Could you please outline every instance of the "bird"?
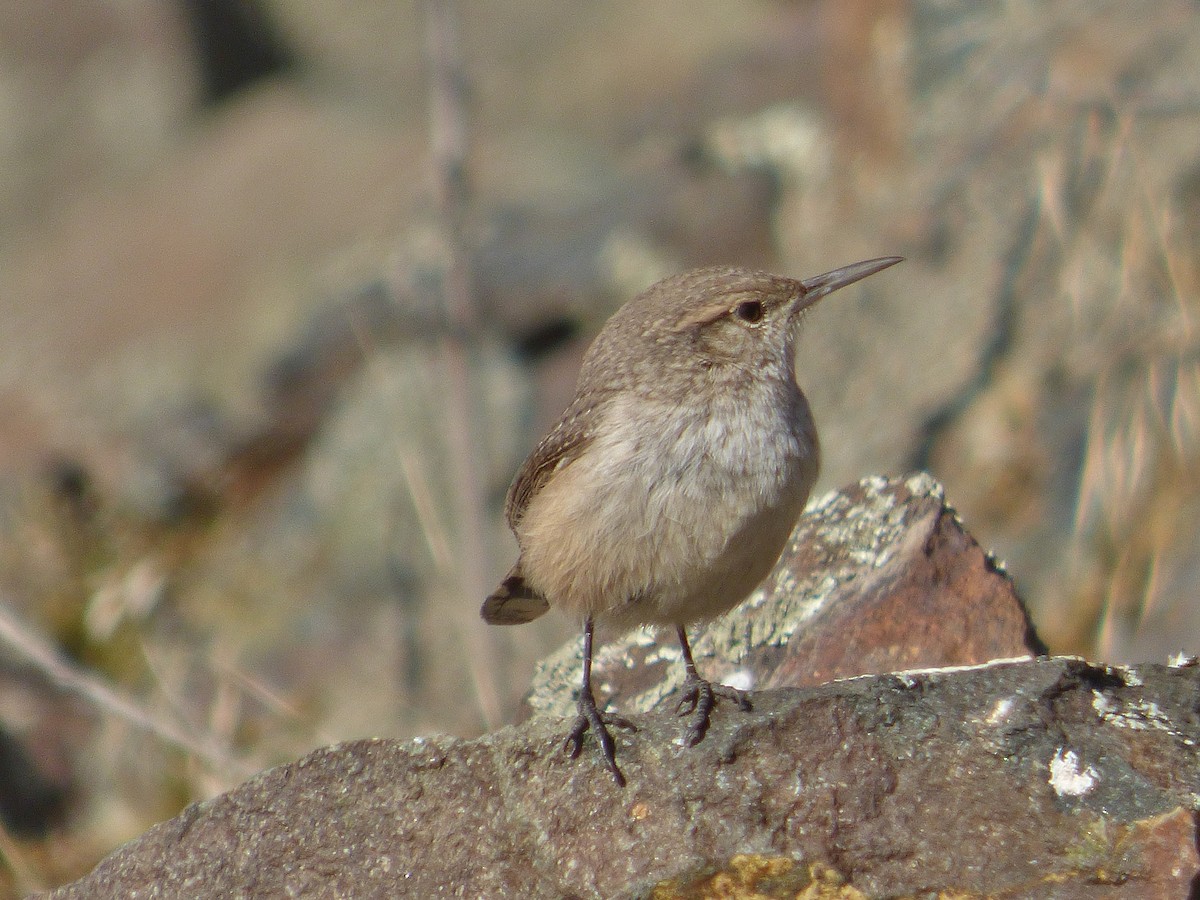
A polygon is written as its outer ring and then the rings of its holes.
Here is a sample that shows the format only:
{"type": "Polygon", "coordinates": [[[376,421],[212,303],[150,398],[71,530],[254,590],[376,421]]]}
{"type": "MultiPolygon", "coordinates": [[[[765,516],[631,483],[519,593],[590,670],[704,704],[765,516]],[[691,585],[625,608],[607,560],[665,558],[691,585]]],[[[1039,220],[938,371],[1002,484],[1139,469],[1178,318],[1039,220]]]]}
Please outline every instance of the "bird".
{"type": "Polygon", "coordinates": [[[775,565],[816,481],[820,465],[819,439],[809,405],[795,377],[795,344],[801,315],[823,297],[902,261],[893,255],[862,261],[802,280],[736,267],[707,267],[667,277],[638,294],[611,316],[585,352],[572,403],[519,467],[505,498],[505,517],[520,547],[517,562],[481,606],[481,618],[493,625],[513,625],[532,621],[554,607],[582,621],[582,674],[576,716],[563,746],[572,759],[579,756],[585,734],[592,730],[604,763],[619,785],[625,785],[609,726],[637,731],[632,721],[597,706],[590,677],[596,623],[622,630],[646,625],[675,630],[686,673],[677,712],[690,717],[683,742],[690,747],[703,740],[717,699],[728,699],[744,711],[752,707],[745,692],[701,678],[694,661],[686,629],[724,614],[747,597],[775,565]]]}

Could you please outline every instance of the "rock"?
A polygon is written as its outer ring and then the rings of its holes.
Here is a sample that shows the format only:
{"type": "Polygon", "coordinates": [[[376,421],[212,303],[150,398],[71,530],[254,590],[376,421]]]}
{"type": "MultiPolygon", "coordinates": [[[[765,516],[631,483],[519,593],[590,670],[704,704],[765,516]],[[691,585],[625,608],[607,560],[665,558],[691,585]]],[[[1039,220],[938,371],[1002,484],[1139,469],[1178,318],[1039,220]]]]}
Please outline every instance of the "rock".
{"type": "MultiPolygon", "coordinates": [[[[694,634],[693,655],[705,676],[750,689],[816,685],[838,678],[920,667],[965,665],[1044,652],[1010,579],[963,528],[954,511],[946,505],[942,486],[925,473],[898,479],[870,478],[814,501],[797,526],[773,574],[741,606],[694,634]]],[[[593,676],[603,698],[622,711],[649,711],[660,707],[679,687],[684,675],[673,636],[664,635],[660,645],[651,631],[636,631],[602,645],[595,656],[593,676]]],[[[580,648],[575,641],[541,663],[528,702],[535,713],[565,716],[574,713],[574,691],[580,680],[580,648]]]]}
{"type": "Polygon", "coordinates": [[[814,688],[757,693],[751,714],[717,713],[707,739],[693,749],[678,745],[682,724],[671,715],[638,715],[638,733],[619,735],[619,756],[630,786],[619,790],[593,753],[572,761],[560,751],[564,722],[544,717],[470,741],[441,737],[413,741],[363,740],[316,751],[300,761],[264,772],[228,794],[192,806],[105,859],[90,875],[49,895],[57,900],[103,896],[657,897],[734,896],[735,889],[778,897],[809,889],[847,897],[967,892],[1018,897],[1186,896],[1200,868],[1196,847],[1200,668],[1153,665],[1113,669],[1074,658],[1046,658],[843,680],[814,688]]]}
{"type": "Polygon", "coordinates": [[[1105,667],[1074,658],[1028,658],[1043,650],[1010,581],[963,529],[933,478],[920,474],[901,479],[872,478],[818,500],[799,524],[777,570],[745,604],[695,637],[694,648],[708,674],[757,688],[749,714],[721,706],[705,739],[695,748],[682,747],[683,722],[666,712],[679,678],[677,656],[641,633],[608,644],[597,658],[596,679],[639,730],[619,733],[618,758],[630,785],[618,789],[590,746],[574,761],[561,751],[579,663],[573,644],[541,668],[530,704],[544,715],[478,739],[365,740],[324,748],[187,810],[113,854],[82,880],[49,896],[375,896],[670,897],[825,894],[849,897],[962,891],[1020,896],[1184,895],[1200,872],[1196,843],[1200,668],[1182,657],[1175,666],[1105,667]]]}

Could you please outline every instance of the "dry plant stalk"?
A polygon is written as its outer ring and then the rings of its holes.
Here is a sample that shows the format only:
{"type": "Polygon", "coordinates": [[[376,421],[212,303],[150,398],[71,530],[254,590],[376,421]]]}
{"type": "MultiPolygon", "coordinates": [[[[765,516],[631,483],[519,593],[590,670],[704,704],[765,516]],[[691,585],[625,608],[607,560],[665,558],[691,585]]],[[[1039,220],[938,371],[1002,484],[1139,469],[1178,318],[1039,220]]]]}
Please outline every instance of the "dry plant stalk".
{"type": "Polygon", "coordinates": [[[486,510],[477,457],[482,445],[477,432],[468,337],[478,332],[470,267],[462,235],[467,208],[468,121],[465,96],[467,80],[462,49],[457,5],[451,0],[428,0],[423,4],[429,80],[430,149],[445,257],[439,296],[447,326],[442,332],[441,339],[446,437],[450,473],[456,505],[454,521],[459,531],[457,569],[464,602],[453,604],[454,618],[463,640],[474,692],[483,723],[489,730],[500,721],[499,698],[490,661],[496,656],[492,638],[473,619],[474,599],[486,595],[489,569],[484,534],[486,510]]]}
{"type": "Polygon", "coordinates": [[[42,673],[61,689],[82,697],[103,713],[114,716],[193,756],[214,769],[243,777],[253,773],[253,768],[233,757],[209,735],[198,735],[172,719],[148,711],[101,679],[72,665],[38,634],[11,615],[5,603],[0,602],[0,639],[22,659],[42,673]]]}

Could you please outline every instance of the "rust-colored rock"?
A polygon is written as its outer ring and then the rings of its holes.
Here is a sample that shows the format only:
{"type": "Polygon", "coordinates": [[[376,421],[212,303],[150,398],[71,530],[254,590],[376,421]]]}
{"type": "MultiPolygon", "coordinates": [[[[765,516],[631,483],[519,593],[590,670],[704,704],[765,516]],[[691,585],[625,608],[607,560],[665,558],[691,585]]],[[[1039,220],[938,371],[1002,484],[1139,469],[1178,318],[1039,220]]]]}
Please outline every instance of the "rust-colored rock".
{"type": "Polygon", "coordinates": [[[1044,652],[1012,583],[964,529],[955,512],[944,504],[941,487],[922,475],[900,481],[866,480],[827,499],[800,523],[766,599],[837,571],[853,570],[853,576],[839,581],[787,644],[784,657],[762,686],[806,686],[844,677],[920,667],[975,664],[994,659],[1044,652]],[[901,523],[903,531],[885,531],[890,543],[878,546],[869,566],[864,566],[856,542],[862,532],[859,517],[865,510],[865,522],[901,523]],[[881,507],[885,510],[883,519],[874,518],[881,507]]]}

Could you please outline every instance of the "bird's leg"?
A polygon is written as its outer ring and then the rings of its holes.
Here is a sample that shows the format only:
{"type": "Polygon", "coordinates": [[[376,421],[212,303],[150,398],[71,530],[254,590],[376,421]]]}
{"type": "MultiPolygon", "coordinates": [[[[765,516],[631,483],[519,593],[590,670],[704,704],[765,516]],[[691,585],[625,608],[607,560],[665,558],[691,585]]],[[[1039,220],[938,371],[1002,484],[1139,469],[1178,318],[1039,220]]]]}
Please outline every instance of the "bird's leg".
{"type": "Polygon", "coordinates": [[[615,761],[615,745],[607,725],[636,730],[632,722],[617,715],[602,713],[595,702],[591,684],[592,648],[594,624],[591,616],[587,616],[584,623],[582,684],[577,703],[578,714],[564,744],[564,748],[573,759],[581,753],[583,735],[591,728],[606,763],[619,786],[624,787],[626,782],[615,761]]]}
{"type": "Polygon", "coordinates": [[[686,672],[682,696],[677,706],[677,712],[682,715],[690,713],[691,717],[685,736],[686,746],[694,746],[702,740],[708,728],[712,710],[718,697],[734,701],[742,711],[750,711],[751,705],[746,692],[721,684],[715,684],[699,676],[696,668],[685,628],[677,624],[676,628],[686,672]]]}

